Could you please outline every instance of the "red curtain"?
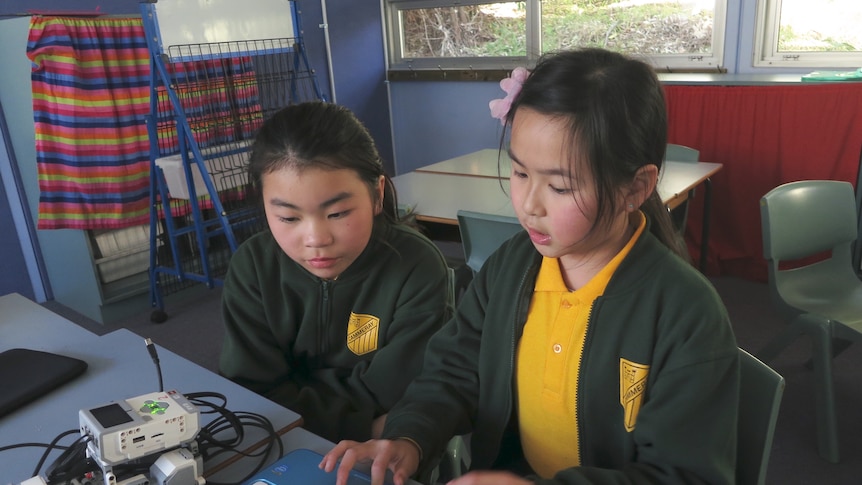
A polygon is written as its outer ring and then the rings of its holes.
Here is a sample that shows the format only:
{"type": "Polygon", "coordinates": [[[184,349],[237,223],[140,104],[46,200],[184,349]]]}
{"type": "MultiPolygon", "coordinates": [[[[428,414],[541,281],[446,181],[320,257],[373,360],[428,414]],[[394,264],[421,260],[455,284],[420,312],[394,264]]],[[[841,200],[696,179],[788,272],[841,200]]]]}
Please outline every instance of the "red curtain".
{"type": "MultiPolygon", "coordinates": [[[[862,145],[862,83],[843,82],[832,84],[800,84],[749,86],[665,86],[669,115],[669,142],[695,147],[701,151],[700,161],[723,163],[723,168],[712,180],[713,189],[707,274],[736,276],[757,281],[766,281],[766,266],[762,253],[759,198],[776,186],[787,182],[806,179],[833,179],[856,183],[862,145]]],[[[703,190],[698,190],[690,208],[686,237],[694,260],[698,260],[702,218],[703,190]]]]}

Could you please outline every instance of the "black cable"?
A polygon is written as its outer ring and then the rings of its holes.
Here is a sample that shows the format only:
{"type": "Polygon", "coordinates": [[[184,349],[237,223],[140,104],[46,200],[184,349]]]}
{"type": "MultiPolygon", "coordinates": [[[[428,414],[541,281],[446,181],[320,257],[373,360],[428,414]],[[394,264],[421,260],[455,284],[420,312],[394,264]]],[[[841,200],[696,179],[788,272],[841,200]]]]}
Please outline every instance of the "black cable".
{"type": "MultiPolygon", "coordinates": [[[[237,454],[246,457],[259,459],[257,465],[241,481],[249,479],[264,468],[268,456],[277,448],[279,457],[283,455],[283,446],[280,437],[269,419],[260,414],[248,412],[232,412],[226,408],[226,399],[222,394],[210,392],[186,393],[187,399],[200,408],[201,414],[217,414],[218,416],[209,423],[201,428],[198,438],[198,442],[201,458],[206,462],[227,453],[237,454]],[[247,428],[259,428],[264,430],[269,438],[264,446],[252,452],[246,452],[237,448],[243,441],[247,428]],[[214,403],[204,398],[217,399],[219,403],[214,403]],[[227,437],[221,436],[229,432],[233,433],[227,437]]],[[[207,485],[229,485],[213,481],[208,478],[207,485]]]]}
{"type": "Polygon", "coordinates": [[[203,458],[208,458],[207,452],[211,447],[230,448],[241,443],[244,437],[244,428],[237,415],[226,408],[226,399],[222,394],[201,392],[186,395],[187,399],[200,408],[211,409],[207,411],[200,411],[204,414],[216,414],[220,416],[201,428],[199,435],[203,458]],[[232,438],[224,439],[217,439],[216,435],[232,429],[235,433],[232,438]],[[221,400],[221,404],[217,404],[201,399],[205,397],[214,397],[221,400]]]}
{"type": "Polygon", "coordinates": [[[97,463],[87,455],[87,448],[90,437],[82,435],[59,457],[46,469],[46,479],[49,484],[65,484],[74,479],[79,478],[90,472],[94,472],[100,469],[97,463]]]}
{"type": "MultiPolygon", "coordinates": [[[[52,446],[48,443],[27,442],[1,446],[0,448],[0,452],[21,448],[32,447],[36,447],[47,448],[52,446]]],[[[60,450],[65,450],[70,447],[58,445],[53,447],[53,449],[60,450]]]]}
{"type": "Polygon", "coordinates": [[[154,343],[150,338],[146,338],[145,343],[148,351],[156,367],[157,374],[158,378],[158,388],[159,392],[164,392],[163,378],[162,371],[160,365],[160,360],[158,356],[157,350],[154,343]]]}
{"type": "MultiPolygon", "coordinates": [[[[31,476],[35,476],[39,475],[39,473],[50,452],[56,449],[57,444],[61,439],[74,433],[78,433],[78,429],[74,429],[65,431],[55,437],[47,447],[37,464],[35,469],[31,476]]],[[[64,450],[67,451],[73,447],[74,447],[74,442],[73,445],[64,450]]],[[[80,440],[80,436],[75,442],[76,443],[80,440]]]]}

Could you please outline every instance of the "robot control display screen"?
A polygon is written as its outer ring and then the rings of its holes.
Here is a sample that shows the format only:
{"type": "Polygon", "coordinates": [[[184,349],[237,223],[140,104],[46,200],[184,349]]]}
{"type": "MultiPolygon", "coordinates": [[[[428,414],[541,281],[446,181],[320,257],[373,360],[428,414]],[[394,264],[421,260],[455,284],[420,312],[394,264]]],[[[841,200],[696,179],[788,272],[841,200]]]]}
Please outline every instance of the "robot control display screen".
{"type": "Polygon", "coordinates": [[[115,426],[133,421],[133,418],[128,415],[119,404],[114,403],[90,410],[90,412],[103,428],[107,429],[115,426]]]}

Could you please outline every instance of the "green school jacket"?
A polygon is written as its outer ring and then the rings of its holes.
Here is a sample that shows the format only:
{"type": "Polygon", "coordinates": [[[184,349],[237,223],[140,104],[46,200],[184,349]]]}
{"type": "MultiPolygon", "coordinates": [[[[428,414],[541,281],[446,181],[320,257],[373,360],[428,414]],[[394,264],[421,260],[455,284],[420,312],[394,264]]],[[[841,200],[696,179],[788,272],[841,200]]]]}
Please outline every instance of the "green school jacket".
{"type": "MultiPolygon", "coordinates": [[[[690,265],[674,255],[651,234],[644,232],[609,282],[605,292],[592,306],[579,373],[578,408],[580,466],[562,470],[553,478],[536,483],[584,484],[589,483],[734,483],[739,383],[738,350],[725,308],[710,282],[690,265]],[[633,429],[626,429],[624,402],[634,387],[622,381],[628,368],[623,361],[650,367],[638,390],[644,393],[633,429]]],[[[517,429],[514,378],[516,346],[522,332],[541,260],[525,232],[513,237],[491,256],[462,297],[454,317],[430,341],[422,374],[411,384],[404,397],[388,415],[384,437],[409,437],[421,446],[424,466],[440,454],[451,435],[471,433],[472,469],[491,469],[500,456],[511,453],[509,432],[517,429]]]]}
{"type": "Polygon", "coordinates": [[[268,230],[256,235],[242,244],[232,257],[223,290],[223,314],[225,337],[219,366],[224,376],[300,414],[307,429],[332,441],[343,439],[364,440],[369,438],[372,420],[388,411],[402,395],[407,385],[419,372],[428,338],[452,315],[447,294],[448,276],[445,260],[438,248],[425,237],[405,226],[384,227],[352,265],[333,282],[316,278],[285,255],[268,230]]]}

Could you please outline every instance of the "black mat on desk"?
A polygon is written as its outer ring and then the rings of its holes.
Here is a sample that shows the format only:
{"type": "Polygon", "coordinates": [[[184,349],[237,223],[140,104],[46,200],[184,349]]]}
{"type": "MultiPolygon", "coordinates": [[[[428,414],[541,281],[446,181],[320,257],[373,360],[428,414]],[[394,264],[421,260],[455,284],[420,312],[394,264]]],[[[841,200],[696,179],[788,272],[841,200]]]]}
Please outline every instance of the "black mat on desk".
{"type": "Polygon", "coordinates": [[[0,417],[5,415],[44,395],[84,373],[88,366],[85,361],[67,356],[36,350],[20,348],[16,348],[0,352],[0,417]]]}

